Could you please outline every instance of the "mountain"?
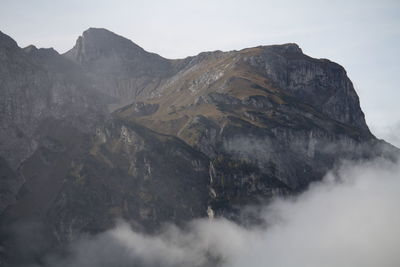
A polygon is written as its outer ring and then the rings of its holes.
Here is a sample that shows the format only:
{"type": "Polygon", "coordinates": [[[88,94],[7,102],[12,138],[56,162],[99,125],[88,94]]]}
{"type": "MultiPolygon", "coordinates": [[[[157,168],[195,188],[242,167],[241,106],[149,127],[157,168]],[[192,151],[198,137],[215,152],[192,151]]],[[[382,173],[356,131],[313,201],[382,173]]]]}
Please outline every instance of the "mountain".
{"type": "Polygon", "coordinates": [[[32,46],[22,49],[18,47],[17,43],[8,36],[0,32],[0,119],[1,123],[0,132],[0,145],[1,177],[2,190],[0,208],[1,213],[8,205],[14,202],[21,185],[25,183],[27,177],[23,176],[20,171],[25,161],[29,159],[38,149],[42,145],[51,145],[52,141],[47,139],[47,133],[42,133],[41,128],[50,120],[55,120],[66,123],[85,132],[90,132],[94,129],[100,118],[108,116],[103,98],[91,88],[88,81],[81,73],[78,66],[61,56],[54,49],[38,49],[32,46]]]}
{"type": "Polygon", "coordinates": [[[141,231],[154,232],[166,221],[182,225],[192,218],[221,216],[234,220],[239,219],[241,207],[270,200],[274,196],[296,194],[306,189],[311,182],[317,181],[344,159],[359,160],[381,157],[392,159],[398,156],[399,150],[374,136],[368,128],[354,88],[343,67],[326,59],[315,59],[304,54],[296,44],[262,46],[229,52],[213,51],[182,59],[170,60],[146,51],[131,41],[104,29],[90,28],[79,37],[74,47],[62,56],[54,50],[32,47],[21,48],[7,35],[0,33],[0,215],[0,261],[5,266],[40,263],[49,251],[60,249],[83,234],[95,234],[112,227],[116,219],[122,218],[141,231]]]}
{"type": "Polygon", "coordinates": [[[75,46],[64,54],[65,57],[77,63],[81,66],[88,76],[92,77],[96,88],[108,95],[114,97],[116,102],[127,102],[142,97],[147,97],[166,77],[170,77],[174,73],[172,62],[156,54],[150,53],[146,51],[131,41],[125,38],[115,34],[105,29],[91,28],[84,32],[77,40],[75,46]]]}
{"type": "Polygon", "coordinates": [[[359,103],[359,99],[343,67],[326,59],[315,59],[303,54],[300,48],[295,44],[263,46],[224,53],[220,51],[204,53],[184,60],[180,71],[153,92],[153,96],[145,101],[134,102],[114,112],[114,116],[143,125],[156,131],[178,137],[194,148],[204,153],[210,160],[212,206],[215,213],[228,215],[236,205],[240,206],[275,193],[290,193],[302,191],[312,182],[318,180],[340,160],[370,158],[385,154],[388,146],[374,137],[369,130],[359,103]]]}

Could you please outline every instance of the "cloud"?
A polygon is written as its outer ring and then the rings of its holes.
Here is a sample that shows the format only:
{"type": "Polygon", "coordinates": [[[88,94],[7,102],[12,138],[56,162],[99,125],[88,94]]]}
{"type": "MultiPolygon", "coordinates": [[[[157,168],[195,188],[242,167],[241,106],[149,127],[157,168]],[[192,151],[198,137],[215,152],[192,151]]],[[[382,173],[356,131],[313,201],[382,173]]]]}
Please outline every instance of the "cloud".
{"type": "Polygon", "coordinates": [[[400,147],[400,121],[398,121],[398,122],[394,124],[389,126],[377,127],[372,127],[373,132],[380,138],[382,138],[388,142],[398,147],[400,147]]]}
{"type": "Polygon", "coordinates": [[[267,223],[260,226],[245,227],[224,219],[204,219],[191,221],[184,229],[171,225],[167,226],[156,235],[147,235],[133,231],[128,224],[121,222],[113,229],[96,236],[83,238],[71,245],[68,256],[60,257],[48,257],[45,266],[73,267],[134,266],[215,266],[230,267],[257,266],[336,267],[378,266],[383,267],[400,266],[400,215],[399,211],[400,195],[400,164],[381,160],[362,163],[345,163],[339,168],[328,173],[322,182],[313,184],[308,191],[296,197],[287,199],[277,199],[267,206],[261,208],[258,215],[267,223]]]}

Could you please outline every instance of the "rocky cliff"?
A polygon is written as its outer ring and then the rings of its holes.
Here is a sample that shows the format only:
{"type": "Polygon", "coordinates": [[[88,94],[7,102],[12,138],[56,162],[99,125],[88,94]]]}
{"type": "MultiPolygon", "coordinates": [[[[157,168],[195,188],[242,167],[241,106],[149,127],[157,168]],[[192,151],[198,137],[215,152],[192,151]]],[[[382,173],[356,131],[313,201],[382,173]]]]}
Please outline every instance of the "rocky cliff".
{"type": "Polygon", "coordinates": [[[21,49],[14,40],[0,32],[0,134],[0,157],[2,161],[2,202],[0,206],[1,211],[11,203],[13,203],[21,185],[25,182],[26,178],[18,171],[24,162],[32,156],[44,142],[51,145],[46,139],[47,133],[41,133],[40,129],[50,118],[69,124],[83,132],[91,132],[99,122],[108,116],[105,105],[105,98],[96,92],[85,77],[81,73],[79,67],[60,55],[53,49],[38,49],[33,46],[21,49]]]}
{"type": "Polygon", "coordinates": [[[83,233],[98,233],[111,227],[117,218],[122,218],[138,229],[152,232],[165,222],[183,223],[195,217],[222,216],[236,220],[241,206],[267,201],[276,195],[295,194],[305,189],[312,181],[316,181],[343,159],[359,160],[376,157],[394,158],[398,153],[397,149],[373,136],[368,128],[355,91],[343,67],[326,59],[314,59],[304,54],[296,44],[263,46],[228,52],[216,51],[173,61],[147,52],[129,40],[103,29],[91,28],[83,33],[73,48],[62,56],[52,49],[39,49],[32,46],[22,49],[7,35],[0,33],[0,222],[1,261],[6,266],[37,262],[51,249],[60,248],[83,233]]]}
{"type": "Polygon", "coordinates": [[[301,191],[313,181],[318,180],[337,163],[345,158],[358,159],[380,156],[384,153],[386,145],[373,136],[366,125],[364,115],[360,108],[358,97],[343,67],[326,59],[315,59],[303,54],[300,48],[295,44],[264,46],[228,52],[215,51],[182,60],[180,71],[157,88],[146,101],[125,106],[114,113],[115,116],[142,124],[156,131],[176,136],[209,157],[212,194],[211,206],[217,214],[225,214],[236,205],[240,206],[251,201],[276,194],[288,193],[301,191]],[[147,107],[158,107],[150,113],[139,112],[147,107]]]}

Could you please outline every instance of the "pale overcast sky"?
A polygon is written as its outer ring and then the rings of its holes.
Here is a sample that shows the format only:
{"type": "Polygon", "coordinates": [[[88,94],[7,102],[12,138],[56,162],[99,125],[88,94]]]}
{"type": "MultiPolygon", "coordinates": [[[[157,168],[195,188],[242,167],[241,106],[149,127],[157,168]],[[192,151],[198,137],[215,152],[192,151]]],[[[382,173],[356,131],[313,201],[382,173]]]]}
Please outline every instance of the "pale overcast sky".
{"type": "Polygon", "coordinates": [[[210,50],[229,50],[261,45],[293,42],[298,43],[305,53],[315,58],[327,58],[339,63],[345,67],[359,95],[369,126],[378,137],[385,138],[400,146],[400,92],[399,88],[400,80],[400,0],[346,1],[254,0],[203,0],[199,1],[181,0],[130,0],[86,0],[70,0],[66,1],[48,0],[0,0],[0,30],[14,38],[21,47],[33,44],[39,47],[53,47],[60,52],[64,52],[73,46],[78,36],[88,27],[103,27],[130,39],[147,50],[169,58],[180,58],[210,50]]]}

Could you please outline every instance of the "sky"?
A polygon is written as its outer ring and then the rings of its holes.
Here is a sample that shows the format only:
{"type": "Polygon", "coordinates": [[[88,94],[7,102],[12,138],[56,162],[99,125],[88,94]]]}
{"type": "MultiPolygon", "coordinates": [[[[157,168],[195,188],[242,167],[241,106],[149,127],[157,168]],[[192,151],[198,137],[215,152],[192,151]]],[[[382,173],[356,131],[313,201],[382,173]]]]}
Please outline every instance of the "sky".
{"type": "Polygon", "coordinates": [[[0,30],[15,39],[22,48],[32,43],[39,47],[52,47],[61,53],[71,48],[80,34],[89,27],[99,27],[106,28],[133,41],[147,50],[169,58],[181,58],[212,50],[237,50],[253,46],[293,42],[299,44],[304,53],[316,58],[327,58],[344,66],[358,93],[367,122],[374,134],[400,147],[400,92],[398,88],[400,83],[400,0],[363,1],[339,0],[334,1],[316,0],[297,1],[293,0],[203,0],[199,1],[179,0],[95,0],[71,0],[67,1],[49,0],[0,0],[0,30]]]}

